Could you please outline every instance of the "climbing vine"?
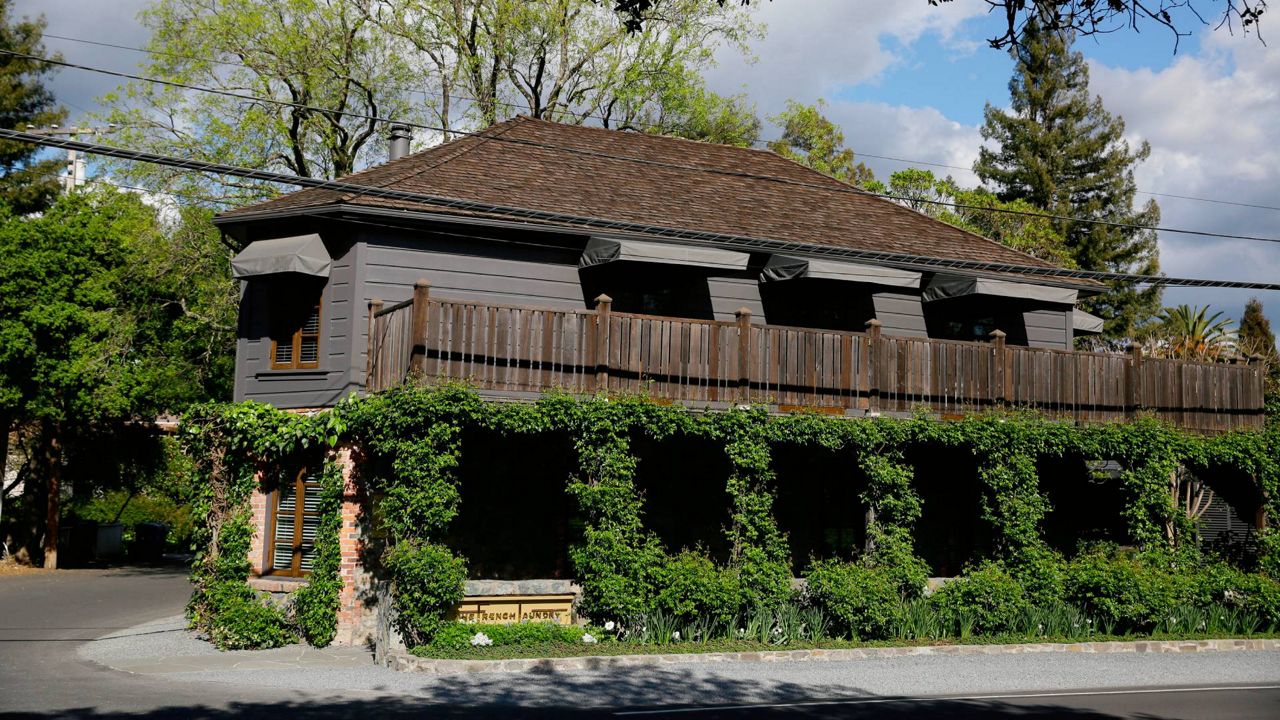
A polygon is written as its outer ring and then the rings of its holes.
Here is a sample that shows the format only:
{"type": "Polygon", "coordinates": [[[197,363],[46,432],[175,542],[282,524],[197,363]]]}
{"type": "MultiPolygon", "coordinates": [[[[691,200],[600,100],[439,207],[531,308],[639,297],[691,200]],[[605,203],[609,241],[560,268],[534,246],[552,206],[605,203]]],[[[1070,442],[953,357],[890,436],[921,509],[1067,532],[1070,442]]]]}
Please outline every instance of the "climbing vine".
{"type": "MultiPolygon", "coordinates": [[[[773,514],[777,482],[771,448],[782,442],[839,453],[867,481],[860,498],[868,511],[867,546],[855,552],[862,567],[883,569],[906,595],[919,592],[928,571],[913,542],[922,507],[906,448],[937,445],[967,449],[977,461],[984,518],[992,529],[997,559],[1026,581],[1030,593],[1053,597],[1061,583],[1058,559],[1044,541],[1042,524],[1050,506],[1039,485],[1037,461],[1067,456],[1118,460],[1127,499],[1124,515],[1131,537],[1145,548],[1163,548],[1192,536],[1194,527],[1170,494],[1169,476],[1180,466],[1229,468],[1252,477],[1263,491],[1272,528],[1280,522],[1280,431],[1227,433],[1216,437],[1193,437],[1148,417],[1123,424],[1078,427],[1026,414],[989,413],[950,423],[922,417],[853,420],[816,414],[768,415],[762,408],[701,412],[630,397],[575,398],[553,394],[526,404],[485,402],[467,387],[406,387],[343,403],[333,410],[305,418],[252,403],[204,407],[188,416],[182,432],[186,446],[210,481],[199,505],[201,551],[193,568],[192,624],[229,646],[286,642],[294,629],[249,591],[247,554],[254,530],[247,502],[260,479],[301,454],[348,442],[362,454],[357,480],[370,490],[381,546],[369,559],[390,583],[402,633],[414,642],[425,642],[463,593],[467,562],[444,543],[447,529],[459,510],[458,468],[464,427],[480,427],[505,435],[559,433],[572,438],[579,468],[565,484],[583,524],[581,539],[568,550],[582,593],[580,611],[596,620],[621,619],[652,607],[660,596],[682,608],[698,606],[690,582],[710,582],[720,612],[727,592],[741,607],[777,604],[791,593],[788,543],[773,514]],[[639,433],[658,440],[682,434],[721,444],[728,460],[729,565],[718,569],[695,551],[672,555],[645,523],[644,499],[635,481],[638,462],[632,440],[639,433]],[[671,599],[672,572],[681,572],[679,601],[671,599]]],[[[315,644],[329,641],[340,581],[329,570],[334,548],[320,542],[312,587],[295,601],[296,629],[315,644]]],[[[1280,573],[1280,540],[1271,528],[1262,534],[1264,570],[1280,573]]],[[[341,473],[325,467],[325,502],[340,502],[341,473]]]]}

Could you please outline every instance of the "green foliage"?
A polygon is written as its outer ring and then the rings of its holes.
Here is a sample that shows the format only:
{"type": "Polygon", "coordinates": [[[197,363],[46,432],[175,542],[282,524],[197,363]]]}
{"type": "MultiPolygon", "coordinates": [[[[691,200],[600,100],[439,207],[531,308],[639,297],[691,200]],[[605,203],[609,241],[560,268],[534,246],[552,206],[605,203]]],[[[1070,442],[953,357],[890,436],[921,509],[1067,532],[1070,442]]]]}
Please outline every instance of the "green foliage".
{"type": "Polygon", "coordinates": [[[557,644],[582,644],[583,635],[590,633],[598,641],[606,637],[604,633],[591,633],[592,629],[546,622],[525,622],[509,624],[481,624],[458,622],[450,622],[442,625],[428,646],[431,652],[464,650],[472,646],[472,639],[478,634],[482,634],[489,639],[492,647],[533,647],[557,644]]]}
{"type": "Polygon", "coordinates": [[[1181,464],[1198,468],[1231,468],[1275,489],[1278,472],[1273,434],[1239,432],[1213,437],[1187,436],[1150,418],[1099,427],[1067,425],[1024,414],[994,413],[950,423],[915,418],[854,421],[817,415],[768,416],[760,409],[698,413],[629,396],[579,400],[551,394],[532,404],[485,403],[465,387],[406,387],[351,401],[327,413],[303,418],[249,402],[191,414],[182,432],[202,474],[219,473],[199,502],[202,553],[197,564],[193,619],[206,617],[200,599],[220,578],[242,584],[247,568],[246,504],[257,466],[270,467],[337,442],[353,442],[362,452],[361,479],[383,502],[372,516],[383,521],[389,543],[383,560],[407,636],[418,644],[427,643],[462,590],[466,563],[441,544],[459,503],[455,472],[461,453],[461,429],[474,426],[505,434],[561,433],[574,438],[580,469],[566,485],[584,523],[582,537],[569,551],[583,591],[579,612],[597,622],[616,621],[657,643],[659,630],[703,637],[802,632],[793,606],[787,542],[773,518],[772,445],[789,443],[847,454],[869,479],[862,499],[874,512],[869,551],[849,563],[819,562],[809,572],[806,600],[836,631],[881,638],[902,632],[903,612],[927,612],[908,601],[921,595],[928,570],[913,550],[912,535],[922,509],[903,450],[913,446],[968,448],[980,462],[985,516],[995,536],[998,555],[929,601],[949,633],[1013,631],[1022,608],[1059,612],[1063,603],[1110,626],[1151,628],[1161,612],[1181,604],[1232,603],[1264,617],[1276,607],[1275,582],[1202,563],[1190,541],[1193,529],[1169,499],[1168,474],[1181,464]],[[642,434],[658,440],[679,434],[723,443],[729,462],[731,561],[720,567],[697,551],[670,554],[645,525],[631,439],[642,434]],[[1115,458],[1122,463],[1131,536],[1145,549],[1139,557],[1091,552],[1067,564],[1045,546],[1040,529],[1047,507],[1038,487],[1034,460],[1066,456],[1115,458]],[[222,530],[212,548],[212,518],[222,530]]]}
{"type": "Polygon", "coordinates": [[[660,569],[657,594],[653,604],[656,609],[686,621],[701,617],[708,617],[717,622],[727,622],[736,615],[741,605],[738,575],[730,570],[718,567],[706,556],[696,552],[684,551],[672,558],[660,569]]]}
{"type": "Polygon", "coordinates": [[[1277,347],[1276,338],[1269,320],[1263,312],[1263,303],[1255,297],[1247,301],[1237,332],[1237,344],[1242,354],[1260,356],[1270,367],[1273,372],[1280,364],[1280,351],[1277,347]]]}
{"type": "Polygon", "coordinates": [[[958,623],[963,618],[971,621],[973,632],[995,634],[1009,630],[1015,625],[1017,617],[1030,606],[1023,586],[1006,568],[997,563],[988,562],[967,571],[961,576],[949,582],[930,598],[949,618],[958,623]]]}
{"type": "Polygon", "coordinates": [[[1191,306],[1184,304],[1176,307],[1164,308],[1155,322],[1147,330],[1153,354],[1158,356],[1206,362],[1217,361],[1234,350],[1235,341],[1231,332],[1231,319],[1224,317],[1222,310],[1209,315],[1210,306],[1191,306]]]}
{"type": "Polygon", "coordinates": [[[1117,623],[1120,627],[1134,630],[1151,628],[1174,607],[1180,602],[1179,577],[1165,569],[1153,566],[1149,559],[1133,554],[1095,552],[1077,557],[1068,564],[1065,582],[1065,600],[1117,623]]]}
{"type": "Polygon", "coordinates": [[[1075,263],[1059,230],[1052,219],[1043,216],[1043,211],[1023,199],[1003,200],[984,188],[963,189],[951,177],[937,178],[931,171],[909,168],[892,174],[887,185],[876,181],[864,184],[865,189],[895,196],[897,201],[915,210],[957,227],[996,241],[1011,248],[1065,267],[1075,267],[1075,263]]]}
{"type": "Polygon", "coordinates": [[[880,568],[835,561],[819,561],[810,567],[806,574],[805,600],[832,620],[837,631],[861,638],[877,638],[889,636],[896,621],[903,596],[898,580],[893,573],[880,568]]]}
{"type": "Polygon", "coordinates": [[[768,144],[769,149],[785,158],[792,160],[823,174],[852,185],[862,186],[874,180],[873,172],[863,164],[856,162],[854,152],[845,146],[844,134],[837,125],[823,115],[827,103],[820,99],[814,105],[808,106],[789,100],[785,111],[768,119],[773,123],[782,127],[782,137],[768,144]]]}
{"type": "Polygon", "coordinates": [[[466,565],[463,559],[454,555],[447,547],[413,539],[400,542],[393,546],[383,560],[392,583],[392,599],[397,612],[396,623],[409,645],[427,644],[441,626],[448,611],[462,600],[466,578],[466,565]]]}
{"type": "MultiPolygon", "coordinates": [[[[1018,45],[1011,50],[1017,64],[1010,82],[1011,104],[1009,111],[988,104],[981,136],[989,143],[980,149],[974,171],[1004,201],[1025,201],[1033,207],[1059,215],[1121,223],[1125,226],[1055,220],[1074,263],[1081,269],[1150,275],[1159,273],[1157,236],[1151,228],[1159,222],[1160,210],[1153,200],[1135,210],[1134,168],[1150,155],[1146,143],[1133,150],[1126,141],[1124,120],[1108,113],[1098,98],[1089,96],[1089,70],[1082,55],[1070,49],[1070,35],[1046,31],[1034,20],[1028,22],[1018,45]]],[[[1109,339],[1127,338],[1159,309],[1160,289],[1156,285],[1143,290],[1130,281],[1113,281],[1108,292],[1083,302],[1085,309],[1106,319],[1104,336],[1109,339]]]]}
{"type": "Polygon", "coordinates": [[[731,501],[731,515],[727,535],[731,548],[730,564],[738,573],[742,607],[778,607],[789,598],[791,574],[789,550],[785,536],[778,527],[772,512],[774,499],[773,488],[775,477],[771,465],[771,451],[763,432],[766,417],[761,410],[746,412],[735,410],[722,416],[725,426],[721,430],[727,437],[726,452],[733,468],[727,487],[731,501]]]}
{"type": "MultiPolygon", "coordinates": [[[[30,125],[45,127],[62,123],[67,115],[65,109],[56,106],[53,94],[45,85],[45,78],[55,71],[56,67],[31,59],[10,55],[0,59],[0,127],[21,128],[30,125]]],[[[58,193],[60,182],[57,176],[63,165],[60,159],[35,160],[40,148],[31,144],[12,141],[0,141],[0,206],[4,212],[18,216],[40,211],[48,207],[58,193]]],[[[13,2],[4,0],[0,4],[0,50],[39,57],[48,57],[42,42],[46,22],[43,15],[33,19],[26,17],[16,21],[11,15],[13,2]]]]}
{"type": "Polygon", "coordinates": [[[213,586],[207,596],[206,610],[213,617],[207,625],[208,635],[211,642],[221,650],[260,649],[277,647],[293,642],[295,638],[282,611],[265,598],[261,597],[242,582],[222,582],[213,586]]]}
{"type": "Polygon", "coordinates": [[[341,513],[344,485],[342,469],[334,462],[330,461],[325,464],[321,479],[321,493],[318,509],[319,517],[313,549],[312,568],[307,585],[293,592],[291,607],[294,623],[303,639],[315,647],[326,647],[336,635],[339,598],[342,582],[339,574],[341,559],[340,541],[341,513]]]}

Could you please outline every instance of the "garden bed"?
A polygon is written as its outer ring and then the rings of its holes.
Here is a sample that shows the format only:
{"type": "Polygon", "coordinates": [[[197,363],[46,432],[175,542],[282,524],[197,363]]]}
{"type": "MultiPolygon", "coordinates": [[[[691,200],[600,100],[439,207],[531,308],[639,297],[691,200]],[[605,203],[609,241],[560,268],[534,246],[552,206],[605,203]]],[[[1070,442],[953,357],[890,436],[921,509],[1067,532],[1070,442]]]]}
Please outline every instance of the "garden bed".
{"type": "Polygon", "coordinates": [[[395,670],[441,674],[501,672],[594,670],[618,667],[695,663],[743,662],[833,662],[924,655],[984,655],[1050,653],[1059,652],[1093,654],[1136,653],[1185,653],[1259,651],[1280,651],[1280,633],[1247,638],[1209,638],[1191,635],[1118,640],[1098,639],[1080,642],[1015,642],[1010,638],[980,638],[960,643],[942,641],[898,643],[886,641],[862,642],[842,641],[820,642],[807,646],[779,646],[754,643],[720,642],[648,645],[624,643],[522,647],[477,648],[473,652],[455,653],[453,657],[431,657],[421,647],[413,653],[392,653],[387,664],[395,670]]]}

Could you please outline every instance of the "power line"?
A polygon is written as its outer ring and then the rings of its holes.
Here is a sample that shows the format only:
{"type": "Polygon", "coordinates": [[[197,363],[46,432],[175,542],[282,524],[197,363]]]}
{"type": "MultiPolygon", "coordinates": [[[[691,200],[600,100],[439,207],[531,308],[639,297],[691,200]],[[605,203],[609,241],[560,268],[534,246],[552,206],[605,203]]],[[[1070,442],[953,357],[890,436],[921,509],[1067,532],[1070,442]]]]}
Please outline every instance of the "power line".
{"type": "MultiPolygon", "coordinates": [[[[1115,221],[1075,217],[1041,212],[989,207],[941,200],[917,198],[869,191],[834,181],[822,184],[805,182],[781,177],[659,161],[554,145],[478,132],[450,131],[455,134],[594,157],[604,158],[639,164],[779,183],[831,192],[843,192],[878,197],[884,199],[979,211],[1130,229],[1215,238],[1280,243],[1280,239],[1157,226],[1147,226],[1115,221]]],[[[278,100],[88,66],[0,49],[0,54],[22,57],[55,65],[240,99],[252,102],[272,104],[324,114],[354,117],[372,122],[402,125],[439,132],[447,132],[440,127],[347,111],[334,110],[288,101],[278,100]]]]}
{"type": "MultiPolygon", "coordinates": [[[[47,37],[98,46],[127,50],[144,54],[205,62],[232,67],[237,67],[257,71],[246,63],[210,59],[198,56],[147,49],[138,47],[45,33],[47,37]]],[[[1280,206],[1266,205],[1136,189],[1137,193],[1154,196],[1273,211],[1280,211],[1280,206]]],[[[856,156],[901,163],[910,166],[924,166],[969,172],[973,168],[929,161],[916,160],[856,151],[856,156]]],[[[392,85],[388,88],[401,92],[420,94],[427,98],[433,94],[423,90],[392,85]]],[[[501,104],[524,110],[533,110],[529,105],[504,99],[501,104]]],[[[452,93],[446,96],[450,99],[477,102],[476,98],[467,95],[452,93]]],[[[659,125],[639,124],[634,127],[650,130],[664,130],[659,125]]],[[[611,120],[603,116],[587,113],[579,116],[602,121],[611,120]]],[[[440,128],[426,128],[439,132],[448,132],[465,135],[467,131],[447,130],[440,128]]],[[[757,140],[751,144],[765,146],[775,141],[757,140]]],[[[143,78],[148,81],[160,82],[155,79],[143,78]]]]}
{"type": "Polygon", "coordinates": [[[232,176],[369,197],[407,201],[448,210],[461,210],[525,222],[550,223],[597,231],[628,233],[699,243],[708,243],[750,251],[796,252],[889,264],[924,270],[944,269],[1013,274],[1062,280],[1081,279],[1101,281],[1121,281],[1160,286],[1265,290],[1280,290],[1280,284],[1242,281],[1180,278],[1020,265],[1012,263],[977,261],[845,248],[662,226],[506,206],[333,180],[303,177],[186,158],[177,158],[148,152],[45,136],[0,128],[0,139],[78,150],[120,159],[158,164],[190,171],[232,176]]]}

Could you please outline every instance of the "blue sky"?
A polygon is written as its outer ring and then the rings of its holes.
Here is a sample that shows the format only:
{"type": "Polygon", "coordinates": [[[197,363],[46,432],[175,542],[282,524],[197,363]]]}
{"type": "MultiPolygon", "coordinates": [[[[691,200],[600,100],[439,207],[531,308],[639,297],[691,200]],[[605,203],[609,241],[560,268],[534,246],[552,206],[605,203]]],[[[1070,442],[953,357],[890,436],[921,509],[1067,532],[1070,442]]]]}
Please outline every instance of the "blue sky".
{"type": "MultiPolygon", "coordinates": [[[[719,53],[720,66],[707,75],[712,88],[725,93],[747,92],[763,116],[777,113],[789,98],[807,103],[824,98],[855,152],[970,168],[981,142],[978,130],[984,104],[1005,105],[1012,60],[985,45],[1000,20],[987,14],[984,0],[957,0],[933,8],[924,0],[775,0],[756,4],[754,15],[768,27],[764,37],[752,43],[753,63],[728,48],[719,53]]],[[[1147,191],[1280,207],[1280,45],[1262,46],[1254,37],[1202,28],[1183,40],[1175,56],[1169,32],[1152,24],[1138,33],[1125,31],[1077,43],[1091,64],[1091,86],[1110,110],[1126,118],[1130,140],[1151,142],[1152,156],[1136,173],[1138,187],[1147,191]]],[[[1162,266],[1170,276],[1242,279],[1280,281],[1280,245],[1168,235],[1161,237],[1162,266]]],[[[148,37],[135,18],[148,0],[14,0],[16,15],[45,13],[52,34],[137,46],[148,37]]],[[[1280,212],[1161,197],[1162,225],[1280,238],[1280,212]]],[[[67,70],[56,77],[53,89],[76,117],[96,107],[95,99],[115,86],[111,79],[67,70]]],[[[125,70],[135,69],[139,54],[48,38],[47,45],[73,61],[125,70]]],[[[1165,303],[1210,304],[1237,319],[1250,291],[1170,290],[1165,303]]],[[[1275,326],[1280,330],[1280,292],[1260,295],[1275,326]]],[[[904,167],[902,163],[866,158],[882,178],[904,167]]],[[[967,184],[977,183],[970,171],[940,170],[967,184]]],[[[1215,11],[1221,3],[1199,0],[1207,11],[1215,11]]]]}

